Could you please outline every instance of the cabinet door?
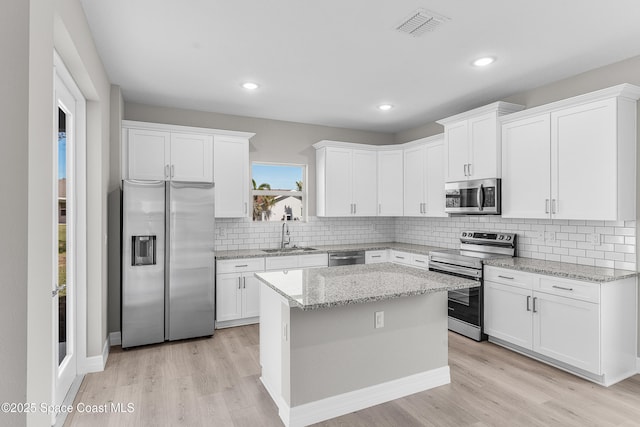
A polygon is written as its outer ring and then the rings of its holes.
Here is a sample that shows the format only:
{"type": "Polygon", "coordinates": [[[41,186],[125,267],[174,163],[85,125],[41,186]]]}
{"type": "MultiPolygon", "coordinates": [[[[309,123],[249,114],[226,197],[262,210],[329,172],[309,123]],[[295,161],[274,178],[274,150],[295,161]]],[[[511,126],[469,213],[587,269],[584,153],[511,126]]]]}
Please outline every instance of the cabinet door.
{"type": "Polygon", "coordinates": [[[549,114],[541,115],[507,123],[502,126],[502,218],[549,218],[550,204],[550,189],[551,185],[550,176],[550,123],[549,114]]]}
{"type": "Polygon", "coordinates": [[[242,276],[243,284],[242,318],[256,317],[260,315],[260,281],[251,273],[242,276]]]}
{"type": "Polygon", "coordinates": [[[216,278],[216,322],[238,319],[242,317],[242,278],[241,274],[218,274],[216,278]]]}
{"type": "Polygon", "coordinates": [[[424,215],[425,191],[425,163],[426,149],[424,145],[408,148],[404,150],[404,195],[403,199],[404,203],[404,216],[420,216],[424,215]]]}
{"type": "Polygon", "coordinates": [[[599,304],[542,293],[534,292],[535,306],[533,336],[533,350],[544,355],[596,374],[601,374],[600,363],[600,325],[599,304]]]}
{"type": "Polygon", "coordinates": [[[404,212],[403,209],[403,150],[394,150],[392,151],[382,151],[378,152],[378,178],[377,182],[378,188],[378,216],[402,216],[404,212]]]}
{"type": "Polygon", "coordinates": [[[468,176],[473,179],[500,178],[499,151],[499,144],[497,130],[497,112],[493,112],[474,118],[468,120],[469,144],[468,176]]]}
{"type": "Polygon", "coordinates": [[[377,216],[377,154],[375,151],[361,150],[353,150],[352,155],[353,162],[352,191],[352,198],[354,205],[354,215],[359,216],[377,216]]]}
{"type": "Polygon", "coordinates": [[[170,170],[171,180],[186,182],[213,182],[213,136],[196,134],[171,133],[171,168],[170,170]]]}
{"type": "Polygon", "coordinates": [[[137,180],[164,180],[168,179],[168,175],[170,162],[170,133],[150,130],[132,129],[128,129],[128,179],[137,180]]]}
{"type": "Polygon", "coordinates": [[[352,183],[353,167],[352,150],[348,149],[328,147],[326,148],[325,175],[326,188],[325,195],[326,198],[325,203],[326,208],[325,213],[326,216],[350,216],[353,214],[352,183]]]}
{"type": "Polygon", "coordinates": [[[215,193],[215,217],[247,217],[249,213],[249,186],[250,182],[248,170],[249,164],[248,143],[246,139],[221,136],[214,136],[214,171],[215,193]]]}
{"type": "Polygon", "coordinates": [[[444,153],[444,142],[437,142],[426,145],[426,183],[425,212],[427,216],[436,217],[444,217],[448,215],[444,212],[445,206],[445,193],[444,189],[445,183],[444,175],[445,173],[444,162],[445,158],[444,153]]]}
{"type": "Polygon", "coordinates": [[[469,162],[469,149],[468,126],[467,120],[452,124],[445,127],[446,166],[446,182],[459,181],[468,180],[466,166],[469,162]]]}
{"type": "Polygon", "coordinates": [[[552,180],[552,198],[555,202],[555,213],[552,218],[565,219],[604,220],[617,220],[617,172],[616,99],[610,99],[566,109],[551,114],[552,180]]]}
{"type": "Polygon", "coordinates": [[[532,349],[532,291],[489,281],[484,281],[484,332],[490,336],[495,337],[527,349],[532,349]]]}

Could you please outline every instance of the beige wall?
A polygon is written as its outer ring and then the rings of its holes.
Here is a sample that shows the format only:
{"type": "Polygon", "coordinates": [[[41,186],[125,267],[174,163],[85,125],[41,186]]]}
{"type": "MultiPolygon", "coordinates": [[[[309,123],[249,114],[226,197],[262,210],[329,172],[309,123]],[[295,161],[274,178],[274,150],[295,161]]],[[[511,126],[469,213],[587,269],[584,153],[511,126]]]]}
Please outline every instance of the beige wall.
{"type": "Polygon", "coordinates": [[[377,145],[394,143],[393,134],[380,133],[289,122],[236,116],[187,110],[156,107],[145,105],[125,103],[124,119],[153,122],[251,132],[257,133],[251,140],[250,149],[250,161],[295,163],[308,165],[308,186],[309,191],[308,202],[309,215],[315,216],[315,151],[311,145],[325,139],[377,145]]]}
{"type": "MultiPolygon", "coordinates": [[[[0,55],[5,59],[0,70],[0,78],[3,82],[0,91],[0,115],[3,125],[3,140],[0,144],[0,192],[3,208],[0,224],[0,270],[2,274],[0,289],[4,297],[0,299],[0,376],[2,383],[0,387],[0,402],[25,402],[27,394],[27,292],[28,270],[27,266],[28,160],[29,112],[28,108],[29,80],[29,3],[23,0],[7,0],[3,5],[0,15],[0,55]]],[[[22,414],[0,414],[1,424],[7,426],[24,426],[27,418],[22,414]]]]}

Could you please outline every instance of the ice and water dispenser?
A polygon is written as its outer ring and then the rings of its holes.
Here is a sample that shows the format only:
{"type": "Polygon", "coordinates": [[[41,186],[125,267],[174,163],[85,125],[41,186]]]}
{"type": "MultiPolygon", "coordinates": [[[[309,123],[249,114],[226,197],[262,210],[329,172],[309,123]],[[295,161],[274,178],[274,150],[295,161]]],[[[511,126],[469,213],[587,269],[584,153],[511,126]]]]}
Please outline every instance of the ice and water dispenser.
{"type": "Polygon", "coordinates": [[[140,236],[132,236],[132,266],[156,265],[156,235],[142,235],[140,236]]]}

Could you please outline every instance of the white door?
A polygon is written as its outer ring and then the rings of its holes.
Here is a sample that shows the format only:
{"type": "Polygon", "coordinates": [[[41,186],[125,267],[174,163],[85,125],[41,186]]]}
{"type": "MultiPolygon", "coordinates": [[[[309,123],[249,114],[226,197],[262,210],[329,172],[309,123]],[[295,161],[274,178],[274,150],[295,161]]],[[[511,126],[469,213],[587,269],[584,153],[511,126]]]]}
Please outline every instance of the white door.
{"type": "Polygon", "coordinates": [[[326,147],[326,169],[325,173],[326,189],[325,196],[326,216],[353,216],[352,181],[353,169],[352,150],[342,148],[326,147]]]}
{"type": "Polygon", "coordinates": [[[139,129],[129,129],[128,134],[128,178],[132,180],[168,180],[170,175],[170,133],[159,131],[139,129]]]}
{"type": "Polygon", "coordinates": [[[353,150],[352,156],[353,162],[353,172],[352,183],[353,181],[352,197],[354,205],[354,209],[353,214],[357,216],[377,216],[377,154],[375,151],[361,150],[353,150]]]}
{"type": "Polygon", "coordinates": [[[445,208],[445,193],[444,189],[445,185],[444,148],[444,143],[442,142],[431,143],[426,146],[426,181],[425,185],[426,187],[425,206],[424,211],[427,216],[436,217],[446,217],[445,208]]]}
{"type": "Polygon", "coordinates": [[[460,122],[447,125],[445,129],[445,143],[447,160],[446,161],[446,182],[463,181],[468,179],[467,165],[469,162],[469,151],[468,124],[466,120],[460,122]]]}
{"type": "Polygon", "coordinates": [[[378,178],[377,182],[378,188],[378,216],[403,216],[403,150],[394,150],[392,151],[378,151],[378,178]]]}
{"type": "Polygon", "coordinates": [[[469,119],[468,124],[469,139],[470,143],[468,174],[471,179],[500,178],[498,160],[497,114],[495,111],[481,116],[469,119]]]}
{"type": "MultiPolygon", "coordinates": [[[[83,100],[78,100],[56,73],[55,79],[55,93],[56,109],[54,123],[56,134],[53,141],[56,151],[54,168],[55,192],[54,229],[56,246],[52,249],[56,267],[52,292],[53,316],[53,336],[54,390],[53,403],[57,405],[62,403],[70,388],[77,374],[76,311],[76,302],[78,262],[78,233],[77,184],[83,180],[83,176],[77,176],[76,153],[77,132],[84,127],[79,123],[83,116],[77,114],[78,103],[82,109],[83,100]]],[[[78,162],[84,161],[78,156],[78,162]]]]}
{"type": "Polygon", "coordinates": [[[248,198],[250,185],[249,176],[249,147],[248,140],[244,139],[222,136],[214,136],[214,171],[215,193],[215,217],[249,217],[249,202],[248,198]]]}
{"type": "Polygon", "coordinates": [[[561,219],[592,220],[617,220],[617,140],[616,99],[609,99],[562,110],[551,114],[552,182],[552,196],[554,211],[553,218],[561,219]]]}
{"type": "Polygon", "coordinates": [[[216,280],[216,322],[238,319],[242,317],[242,275],[238,273],[230,273],[228,274],[218,274],[216,280]]]}
{"type": "Polygon", "coordinates": [[[533,350],[539,353],[584,370],[597,374],[601,374],[600,361],[600,317],[599,304],[542,293],[534,292],[535,306],[533,336],[533,350]]]}
{"type": "Polygon", "coordinates": [[[530,290],[487,281],[484,284],[484,331],[488,335],[528,349],[532,349],[532,309],[533,303],[530,290]]]}
{"type": "Polygon", "coordinates": [[[175,133],[171,133],[171,166],[170,173],[172,181],[189,182],[209,183],[213,182],[213,136],[209,135],[175,133]]]}
{"type": "Polygon", "coordinates": [[[404,149],[404,216],[420,216],[424,215],[424,211],[425,175],[425,145],[404,149]]]}
{"type": "Polygon", "coordinates": [[[550,193],[551,182],[550,161],[551,152],[550,137],[550,117],[548,113],[542,115],[502,124],[502,218],[549,218],[551,206],[550,193]]]}
{"type": "Polygon", "coordinates": [[[260,316],[260,281],[255,277],[253,273],[248,273],[243,275],[242,279],[243,281],[242,285],[243,297],[243,305],[242,316],[245,318],[260,316]]]}

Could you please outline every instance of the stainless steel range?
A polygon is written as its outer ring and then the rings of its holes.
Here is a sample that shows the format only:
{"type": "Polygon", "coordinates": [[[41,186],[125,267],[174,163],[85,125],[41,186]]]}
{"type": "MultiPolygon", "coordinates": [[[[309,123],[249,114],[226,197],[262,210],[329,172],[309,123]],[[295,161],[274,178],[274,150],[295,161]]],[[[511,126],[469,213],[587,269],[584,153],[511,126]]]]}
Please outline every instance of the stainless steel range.
{"type": "Polygon", "coordinates": [[[501,257],[512,257],[516,255],[517,239],[517,234],[511,233],[476,231],[462,231],[460,235],[460,249],[433,251],[429,252],[429,270],[463,277],[481,282],[481,287],[449,291],[448,296],[448,323],[449,329],[478,341],[485,340],[486,336],[483,332],[483,264],[484,260],[501,257]]]}

